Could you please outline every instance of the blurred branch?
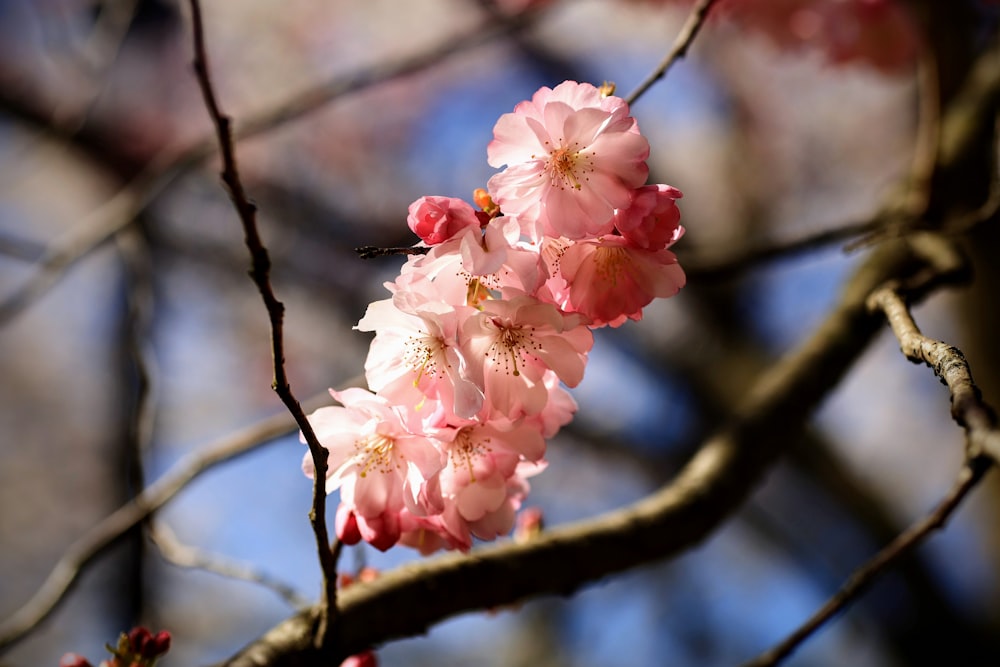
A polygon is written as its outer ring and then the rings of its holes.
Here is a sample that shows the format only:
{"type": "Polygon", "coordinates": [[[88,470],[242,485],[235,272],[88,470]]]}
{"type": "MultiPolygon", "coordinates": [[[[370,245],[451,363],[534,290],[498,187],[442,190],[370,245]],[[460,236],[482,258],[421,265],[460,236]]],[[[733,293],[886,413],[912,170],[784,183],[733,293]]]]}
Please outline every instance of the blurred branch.
{"type": "Polygon", "coordinates": [[[31,262],[35,262],[45,252],[45,248],[43,244],[37,242],[32,239],[24,238],[16,234],[5,231],[0,233],[0,254],[10,258],[31,262]]]}
{"type": "Polygon", "coordinates": [[[240,140],[266,132],[301,118],[320,109],[335,99],[395,79],[418,73],[461,53],[484,46],[492,41],[528,27],[537,15],[533,12],[525,12],[520,15],[489,20],[461,35],[443,38],[442,42],[426,51],[395,60],[359,69],[353,73],[336,77],[292,97],[268,110],[247,116],[234,131],[234,136],[240,140]]]}
{"type": "Polygon", "coordinates": [[[312,602],[289,585],[261,571],[249,564],[237,562],[196,548],[182,543],[171,528],[164,521],[156,521],[151,526],[149,535],[165,560],[178,567],[204,570],[224,577],[245,581],[263,586],[273,591],[294,608],[301,609],[309,606],[312,602]]]}
{"type": "Polygon", "coordinates": [[[807,416],[839,380],[876,332],[880,320],[865,308],[866,297],[889,278],[908,275],[925,266],[924,260],[903,241],[881,245],[850,280],[838,304],[810,339],[759,377],[724,430],[708,440],[672,483],[638,503],[597,518],[548,530],[536,540],[521,544],[507,543],[480,549],[468,556],[448,555],[386,573],[371,584],[354,586],[341,593],[335,643],[325,650],[315,648],[311,629],[319,611],[315,608],[287,620],[224,663],[228,667],[328,665],[361,649],[395,638],[424,632],[433,624],[462,611],[497,607],[540,594],[569,594],[586,583],[633,566],[679,554],[708,536],[746,497],[788,443],[801,433],[807,416]]]}
{"type": "Polygon", "coordinates": [[[8,323],[25,308],[45,293],[80,259],[104,243],[115,234],[129,225],[178,175],[198,162],[203,157],[199,154],[193,161],[190,155],[175,161],[158,160],[101,206],[82,219],[79,224],[49,244],[37,262],[29,278],[0,301],[0,325],[8,323]]]}
{"type": "Polygon", "coordinates": [[[91,80],[90,89],[82,102],[77,102],[74,108],[58,108],[53,111],[54,122],[64,134],[71,135],[82,128],[100,95],[104,92],[106,84],[106,76],[118,57],[136,15],[139,0],[103,0],[100,4],[99,11],[92,30],[83,43],[76,49],[78,58],[76,63],[81,75],[91,80]]]}
{"type": "Polygon", "coordinates": [[[928,50],[921,54],[917,67],[918,121],[914,149],[910,171],[910,198],[904,204],[908,213],[915,217],[921,217],[927,212],[933,177],[936,168],[938,151],[940,140],[940,106],[941,102],[936,58],[933,52],[928,50]]]}
{"type": "MultiPolygon", "coordinates": [[[[99,555],[122,539],[124,534],[170,500],[196,478],[213,467],[241,456],[296,430],[295,421],[284,411],[206,445],[201,449],[183,458],[155,482],[148,486],[132,500],[111,514],[71,544],[35,595],[12,615],[0,623],[0,651],[23,638],[50,614],[75,582],[81,571],[99,555]]],[[[325,392],[306,401],[305,409],[310,411],[329,403],[329,395],[325,392]]],[[[353,378],[344,385],[356,385],[362,378],[353,378]]]]}
{"type": "MultiPolygon", "coordinates": [[[[209,136],[194,143],[178,155],[162,155],[149,164],[113,197],[82,220],[78,226],[48,244],[29,278],[0,300],[0,326],[10,321],[21,311],[47,292],[75,263],[103,244],[116,233],[127,226],[181,175],[216,153],[215,137],[209,136]]],[[[417,73],[456,55],[485,45],[498,38],[530,25],[534,15],[526,13],[519,16],[489,21],[455,38],[448,38],[425,51],[360,69],[334,78],[307,89],[268,109],[246,117],[234,131],[235,138],[240,140],[259,135],[300,119],[337,99],[395,79],[417,73]]],[[[49,128],[57,136],[69,140],[68,136],[55,130],[46,114],[16,98],[0,86],[0,106],[18,116],[49,128]]]]}
{"type": "Polygon", "coordinates": [[[792,653],[796,648],[870,586],[883,571],[911,552],[927,538],[931,532],[942,528],[967,495],[980,481],[992,464],[984,458],[969,460],[960,472],[958,479],[948,494],[932,512],[904,532],[866,564],[854,572],[845,584],[804,624],[780,644],[747,663],[742,667],[768,667],[778,664],[792,653]]]}
{"type": "MultiPolygon", "coordinates": [[[[119,380],[121,387],[118,403],[122,414],[118,421],[121,425],[119,450],[115,459],[115,468],[125,473],[116,475],[123,487],[121,496],[115,499],[115,504],[131,501],[145,486],[144,458],[151,444],[157,405],[158,369],[151,341],[151,328],[154,317],[154,278],[150,249],[144,233],[144,226],[140,224],[129,228],[116,236],[116,244],[124,269],[125,306],[121,314],[120,338],[111,342],[118,351],[120,360],[119,380]]],[[[121,590],[114,596],[116,602],[125,607],[120,619],[126,625],[143,616],[143,601],[145,590],[143,579],[145,545],[141,526],[134,526],[125,537],[128,545],[121,555],[122,563],[117,583],[121,590]]]]}
{"type": "Polygon", "coordinates": [[[194,49],[194,70],[210,116],[215,125],[223,166],[221,177],[229,193],[244,230],[245,242],[251,258],[251,277],[262,297],[270,323],[273,370],[272,388],[292,415],[308,446],[314,466],[312,504],[309,518],[315,535],[318,559],[323,573],[323,584],[317,641],[325,645],[330,620],[336,607],[337,582],[336,557],[331,547],[326,520],[326,489],[329,452],[319,441],[299,402],[294,395],[286,374],[284,351],[284,304],[276,298],[270,279],[271,260],[259,234],[256,218],[256,206],[250,202],[245,192],[237,166],[230,118],[223,113],[216,97],[210,75],[199,0],[190,0],[194,49]]]}
{"type": "Polygon", "coordinates": [[[676,61],[684,57],[703,24],[715,0],[699,0],[692,8],[688,17],[669,52],[653,72],[636,87],[625,99],[630,106],[636,102],[651,86],[664,77],[676,61]]]}
{"type": "Polygon", "coordinates": [[[683,266],[689,281],[709,282],[731,279],[749,270],[777,259],[803,254],[865,235],[883,227],[887,218],[886,214],[880,213],[866,220],[848,223],[793,240],[748,250],[727,258],[716,260],[701,259],[697,257],[684,259],[683,266]]]}

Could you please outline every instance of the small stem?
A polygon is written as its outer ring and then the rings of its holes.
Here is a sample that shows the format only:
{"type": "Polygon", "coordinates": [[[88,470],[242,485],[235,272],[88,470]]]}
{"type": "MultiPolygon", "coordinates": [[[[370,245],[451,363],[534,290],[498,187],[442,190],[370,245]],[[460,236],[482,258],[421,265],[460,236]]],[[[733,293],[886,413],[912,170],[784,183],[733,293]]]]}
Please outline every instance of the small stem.
{"type": "Polygon", "coordinates": [[[625,99],[629,105],[634,104],[653,84],[663,78],[676,61],[685,56],[690,46],[704,23],[710,9],[716,0],[701,0],[693,7],[685,23],[677,37],[670,51],[653,72],[632,92],[625,99]]]}

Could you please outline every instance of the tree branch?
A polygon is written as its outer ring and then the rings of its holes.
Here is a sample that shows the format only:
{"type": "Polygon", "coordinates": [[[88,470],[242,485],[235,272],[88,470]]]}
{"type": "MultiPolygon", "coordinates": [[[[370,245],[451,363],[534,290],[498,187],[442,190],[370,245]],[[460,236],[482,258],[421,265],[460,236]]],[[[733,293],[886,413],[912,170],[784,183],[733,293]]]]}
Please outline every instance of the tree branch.
{"type": "Polygon", "coordinates": [[[883,312],[889,324],[900,343],[901,352],[911,361],[928,365],[950,390],[952,418],[966,431],[967,455],[971,458],[986,456],[995,463],[1000,463],[1000,435],[995,410],[982,400],[981,393],[973,380],[970,368],[962,352],[957,348],[946,343],[928,338],[922,334],[913,319],[906,302],[896,286],[891,285],[882,288],[872,295],[868,303],[871,310],[883,312]]]}
{"type": "Polygon", "coordinates": [[[249,582],[268,588],[278,595],[287,603],[296,609],[303,609],[312,603],[291,586],[249,564],[234,561],[216,554],[209,553],[181,542],[171,528],[164,521],[156,521],[150,525],[150,537],[166,561],[178,567],[204,570],[229,578],[249,582]]]}
{"type": "Polygon", "coordinates": [[[709,11],[716,0],[699,0],[692,8],[686,21],[667,55],[650,75],[649,75],[624,99],[631,107],[651,86],[664,77],[676,61],[684,57],[704,23],[709,11]]]}
{"type": "Polygon", "coordinates": [[[229,193],[244,230],[245,242],[251,257],[251,277],[261,295],[270,321],[273,368],[272,387],[292,415],[309,448],[314,466],[312,505],[309,517],[315,535],[317,552],[323,575],[323,584],[318,641],[325,645],[330,621],[336,606],[336,559],[331,546],[326,521],[326,482],[329,452],[319,441],[299,402],[294,395],[286,376],[283,341],[284,304],[277,299],[270,282],[270,258],[259,234],[256,219],[256,206],[248,200],[237,167],[230,117],[224,115],[215,95],[209,69],[199,0],[190,0],[194,49],[194,69],[210,116],[215,124],[223,166],[221,177],[229,193]]]}
{"type": "Polygon", "coordinates": [[[776,665],[789,656],[803,642],[868,588],[881,573],[918,547],[935,530],[942,529],[967,495],[979,482],[991,466],[991,462],[983,457],[967,461],[950,492],[932,512],[902,533],[867,563],[854,572],[843,586],[811,617],[786,639],[776,646],[743,665],[743,667],[769,667],[776,665]]]}
{"type": "MultiPolygon", "coordinates": [[[[910,361],[928,364],[951,391],[952,417],[965,429],[967,438],[966,462],[953,488],[934,511],[902,533],[871,560],[856,571],[841,588],[812,616],[786,639],[748,663],[743,667],[767,667],[778,664],[814,633],[861,594],[882,572],[919,546],[934,530],[942,528],[967,495],[979,482],[992,465],[1000,462],[1000,434],[993,409],[983,402],[963,354],[956,347],[922,336],[905,301],[944,283],[962,280],[968,277],[962,258],[941,242],[933,253],[928,253],[929,266],[906,281],[893,281],[875,291],[866,302],[872,313],[883,313],[899,342],[902,352],[910,361]]],[[[925,251],[935,247],[925,241],[925,251]]]]}
{"type": "Polygon", "coordinates": [[[848,283],[839,303],[810,339],[760,377],[726,428],[707,441],[673,483],[636,504],[601,517],[549,530],[537,539],[523,544],[505,543],[476,550],[468,556],[449,555],[388,572],[370,584],[352,586],[341,594],[335,642],[326,651],[315,649],[310,633],[317,609],[293,616],[223,664],[229,667],[281,667],[336,664],[337,660],[387,640],[422,633],[435,623],[461,612],[502,606],[539,594],[569,594],[587,583],[631,567],[679,554],[704,539],[743,501],[782,451],[800,435],[806,418],[858,356],[878,329],[879,319],[864,307],[869,293],[892,277],[910,276],[928,263],[905,242],[890,242],[877,249],[848,283]]]}
{"type": "MultiPolygon", "coordinates": [[[[126,227],[181,175],[189,171],[216,152],[215,137],[209,136],[194,143],[177,156],[164,155],[153,161],[109,200],[84,218],[78,226],[48,244],[30,276],[0,301],[0,326],[8,322],[56,284],[75,263],[102,245],[116,233],[126,227]]],[[[262,134],[298,120],[343,97],[392,80],[417,73],[456,55],[485,45],[494,40],[530,25],[536,14],[527,13],[514,17],[492,20],[452,39],[447,39],[425,51],[337,76],[307,89],[261,112],[246,117],[234,132],[236,139],[241,140],[262,134]]],[[[0,92],[0,102],[9,107],[17,102],[0,92]]],[[[43,122],[35,115],[31,115],[34,122],[43,122]]],[[[34,110],[16,109],[30,114],[34,110]]]]}
{"type": "MultiPolygon", "coordinates": [[[[99,555],[118,542],[126,532],[165,504],[197,477],[219,464],[232,460],[295,430],[296,426],[290,414],[284,411],[207,445],[182,459],[156,481],[147,487],[130,502],[119,508],[71,544],[34,596],[12,615],[0,623],[0,650],[6,649],[27,635],[52,612],[75,582],[83,569],[99,555]]],[[[310,411],[329,403],[329,395],[324,392],[307,400],[304,407],[310,411]]],[[[355,378],[345,385],[356,385],[362,378],[355,378]]]]}

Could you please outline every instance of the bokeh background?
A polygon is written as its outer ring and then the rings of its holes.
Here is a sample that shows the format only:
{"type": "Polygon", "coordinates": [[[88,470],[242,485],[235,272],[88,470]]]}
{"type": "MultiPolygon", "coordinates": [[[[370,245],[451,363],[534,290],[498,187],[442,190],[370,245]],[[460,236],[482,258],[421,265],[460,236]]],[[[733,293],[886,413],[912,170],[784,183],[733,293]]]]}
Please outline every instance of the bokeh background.
{"type": "MultiPolygon", "coordinates": [[[[735,271],[713,270],[732,257],[866,219],[909,169],[917,120],[915,67],[875,68],[860,62],[836,64],[808,45],[791,50],[729,21],[708,26],[690,54],[632,108],[651,144],[651,179],[681,188],[685,237],[675,249],[690,281],[678,297],[649,306],[644,321],[598,332],[574,423],[550,443],[548,471],[533,480],[529,505],[541,507],[550,526],[622,506],[663,485],[740,398],[753,378],[815,327],[865,250],[849,254],[834,245],[735,271]]],[[[632,89],[665,54],[686,14],[664,3],[590,0],[552,2],[523,26],[497,37],[503,8],[469,0],[205,1],[208,48],[218,94],[238,129],[323,81],[354,81],[348,91],[238,143],[240,167],[274,261],[273,282],[286,307],[286,354],[292,388],[303,400],[360,374],[370,337],[351,329],[403,261],[396,257],[360,261],[353,247],[412,245],[405,207],[422,194],[469,197],[492,175],[485,153],[494,121],[539,87],[573,79],[632,89]],[[378,68],[444,47],[452,52],[386,81],[378,68]]],[[[282,408],[272,393],[267,315],[251,281],[239,224],[209,157],[173,175],[129,227],[77,262],[0,329],[0,617],[23,605],[73,540],[183,456],[282,408]],[[148,391],[146,422],[135,415],[148,391]]],[[[905,362],[887,330],[817,414],[810,432],[740,511],[705,544],[672,562],[648,566],[588,587],[570,599],[543,598],[512,609],[464,616],[379,650],[381,665],[729,665],[750,658],[794,629],[865,559],[945,494],[962,462],[962,432],[950,421],[947,393],[926,369],[905,362]]],[[[0,5],[0,299],[16,292],[33,274],[47,246],[85,228],[93,212],[150,165],[167,165],[212,132],[193,75],[187,4],[168,0],[1,0],[0,5]]],[[[802,649],[790,666],[1000,665],[1000,486],[993,475],[947,528],[802,649]]],[[[173,632],[174,646],[163,665],[197,665],[223,658],[291,613],[290,604],[267,588],[169,564],[149,540],[137,533],[101,557],[51,619],[0,658],[0,665],[54,666],[67,650],[100,660],[104,644],[136,622],[173,632]]],[[[299,471],[304,448],[293,433],[204,475],[155,516],[185,544],[255,567],[313,599],[320,581],[308,519],[310,484],[299,471]]],[[[987,311],[997,280],[984,263],[974,287],[935,296],[916,311],[924,332],[962,347],[989,401],[1000,401],[995,329],[987,311]]],[[[420,556],[400,546],[386,554],[358,546],[344,551],[342,568],[389,568],[420,556]]]]}

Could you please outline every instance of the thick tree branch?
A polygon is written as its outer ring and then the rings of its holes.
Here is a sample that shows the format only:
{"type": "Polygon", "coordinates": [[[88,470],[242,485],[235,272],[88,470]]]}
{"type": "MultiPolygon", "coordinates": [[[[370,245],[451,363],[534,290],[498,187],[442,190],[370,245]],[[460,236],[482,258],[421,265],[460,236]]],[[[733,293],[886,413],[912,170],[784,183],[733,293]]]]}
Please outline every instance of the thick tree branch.
{"type": "Polygon", "coordinates": [[[843,375],[877,330],[880,319],[868,311],[864,303],[871,291],[892,277],[909,276],[928,265],[906,242],[891,242],[876,250],[847,286],[838,305],[809,340],[760,377],[726,428],[706,442],[673,483],[639,503],[594,519],[552,529],[538,539],[524,544],[507,543],[481,549],[467,556],[449,555],[389,572],[370,584],[352,586],[341,594],[335,642],[327,651],[316,650],[311,635],[317,609],[294,616],[223,664],[232,667],[280,667],[336,664],[337,660],[387,640],[422,633],[433,624],[460,612],[497,607],[539,594],[569,594],[585,584],[628,568],[679,554],[704,539],[741,503],[784,449],[799,436],[808,415],[843,375]]]}

